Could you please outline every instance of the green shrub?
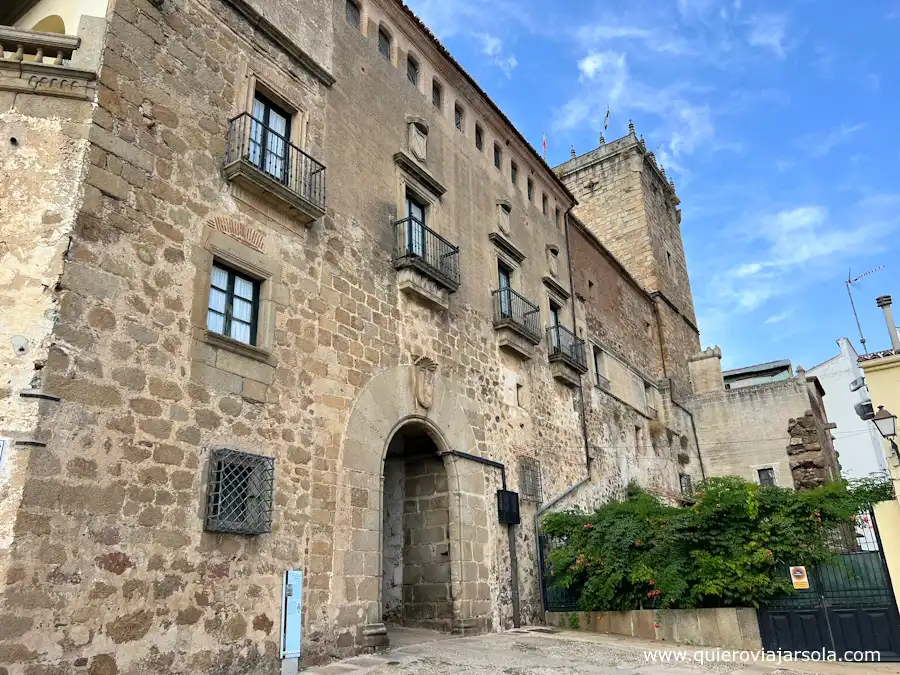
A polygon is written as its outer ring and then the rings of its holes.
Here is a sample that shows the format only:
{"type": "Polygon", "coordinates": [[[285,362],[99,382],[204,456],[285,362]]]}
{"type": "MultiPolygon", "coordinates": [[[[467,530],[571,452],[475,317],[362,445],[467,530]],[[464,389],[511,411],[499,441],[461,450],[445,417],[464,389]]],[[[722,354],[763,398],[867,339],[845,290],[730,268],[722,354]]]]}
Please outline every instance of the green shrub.
{"type": "Polygon", "coordinates": [[[666,506],[659,498],[631,485],[623,500],[609,502],[590,514],[563,512],[547,514],[542,521],[543,531],[561,545],[550,553],[547,573],[554,586],[578,590],[581,608],[586,611],[628,610],[653,607],[674,608],[758,606],[793,589],[785,565],[812,565],[833,559],[832,544],[850,529],[857,512],[893,495],[889,479],[872,478],[849,485],[840,481],[807,491],[759,486],[735,477],[711,478],[698,484],[695,503],[684,507],[666,506]]]}

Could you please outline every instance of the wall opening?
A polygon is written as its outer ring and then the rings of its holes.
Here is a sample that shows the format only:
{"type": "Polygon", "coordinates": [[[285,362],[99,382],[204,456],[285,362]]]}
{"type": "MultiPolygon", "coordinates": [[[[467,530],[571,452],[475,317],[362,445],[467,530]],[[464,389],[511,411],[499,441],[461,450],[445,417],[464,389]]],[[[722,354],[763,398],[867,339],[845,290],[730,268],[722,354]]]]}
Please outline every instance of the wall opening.
{"type": "Polygon", "coordinates": [[[451,578],[449,524],[449,493],[447,473],[436,444],[421,425],[411,423],[400,429],[390,442],[384,464],[383,518],[382,619],[387,625],[426,628],[448,631],[452,628],[451,578]]]}
{"type": "Polygon", "coordinates": [[[51,15],[42,19],[33,26],[31,30],[43,32],[65,34],[65,25],[63,19],[58,15],[51,15]]]}

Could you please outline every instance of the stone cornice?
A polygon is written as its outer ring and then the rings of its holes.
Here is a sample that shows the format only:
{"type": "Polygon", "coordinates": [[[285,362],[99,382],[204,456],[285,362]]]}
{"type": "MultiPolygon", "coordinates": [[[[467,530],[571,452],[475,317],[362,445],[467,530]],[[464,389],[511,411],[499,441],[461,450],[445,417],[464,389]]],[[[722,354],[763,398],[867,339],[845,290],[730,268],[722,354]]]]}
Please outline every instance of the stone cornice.
{"type": "Polygon", "coordinates": [[[66,66],[43,63],[10,61],[0,59],[0,90],[28,93],[92,101],[94,93],[96,76],[95,72],[66,66]]]}

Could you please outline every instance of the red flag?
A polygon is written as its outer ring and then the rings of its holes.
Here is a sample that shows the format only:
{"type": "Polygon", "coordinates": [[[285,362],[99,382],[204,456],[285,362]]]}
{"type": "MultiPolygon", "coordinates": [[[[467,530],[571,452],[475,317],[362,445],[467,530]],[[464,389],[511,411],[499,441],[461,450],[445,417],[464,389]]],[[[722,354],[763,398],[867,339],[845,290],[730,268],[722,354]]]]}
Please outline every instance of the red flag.
{"type": "Polygon", "coordinates": [[[543,134],[542,144],[544,159],[546,160],[547,147],[547,143],[546,134],[543,134]]]}

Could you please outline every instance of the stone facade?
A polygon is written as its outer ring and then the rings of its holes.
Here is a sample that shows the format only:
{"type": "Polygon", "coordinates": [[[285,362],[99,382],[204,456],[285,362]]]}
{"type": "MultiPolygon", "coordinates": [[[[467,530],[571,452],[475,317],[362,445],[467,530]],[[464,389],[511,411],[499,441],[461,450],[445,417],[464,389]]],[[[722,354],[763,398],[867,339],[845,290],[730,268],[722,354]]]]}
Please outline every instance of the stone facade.
{"type": "Polygon", "coordinates": [[[693,356],[689,364],[695,394],[688,401],[696,419],[697,437],[707,474],[711,476],[735,475],[759,483],[762,472],[772,471],[775,484],[784,487],[811,488],[840,478],[840,468],[834,448],[831,432],[836,426],[828,421],[823,401],[824,391],[815,377],[808,377],[801,367],[788,379],[725,389],[721,366],[721,350],[715,346],[693,356]]]}
{"type": "MultiPolygon", "coordinates": [[[[573,194],[401,2],[362,1],[357,25],[349,21],[345,1],[231,0],[110,0],[93,75],[66,65],[83,85],[75,97],[0,88],[3,176],[0,180],[2,227],[4,344],[0,434],[11,440],[3,467],[2,609],[0,663],[11,673],[279,672],[283,573],[303,569],[303,659],[311,663],[384,645],[385,622],[429,626],[461,632],[496,630],[543,620],[533,522],[541,506],[589,479],[567,504],[591,507],[634,479],[654,488],[676,491],[680,473],[703,474],[689,413],[677,395],[694,318],[685,271],[680,294],[658,282],[658,246],[622,264],[588,232],[600,232],[599,214],[567,227],[573,194]],[[205,531],[218,479],[212,453],[225,448],[275,459],[271,532],[255,536],[205,531]],[[252,345],[207,328],[214,264],[252,281],[256,311],[252,345]],[[291,118],[282,136],[293,162],[289,171],[253,159],[260,145],[248,121],[257,95],[291,118]],[[588,359],[558,359],[560,342],[547,338],[552,315],[571,333],[609,350],[611,385],[602,393],[580,376],[588,359]],[[496,490],[523,491],[521,463],[536,459],[542,495],[521,502],[521,525],[498,523],[496,490]],[[402,225],[409,197],[419,206],[441,257],[414,250],[402,225]],[[570,279],[569,232],[584,271],[570,279]],[[501,267],[515,295],[499,292],[501,267]],[[590,279],[605,292],[591,296],[590,279]]],[[[643,154],[646,175],[634,184],[655,228],[663,215],[673,238],[677,198],[643,154]]],[[[2,73],[48,66],[0,63],[2,73]]],[[[670,247],[676,266],[684,265],[679,240],[670,247]]]]}

